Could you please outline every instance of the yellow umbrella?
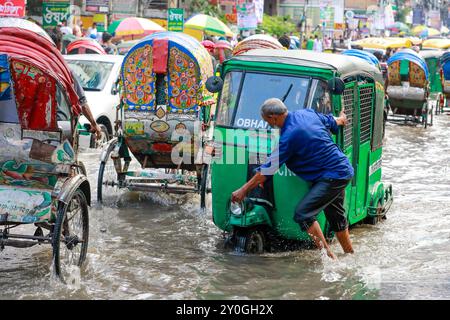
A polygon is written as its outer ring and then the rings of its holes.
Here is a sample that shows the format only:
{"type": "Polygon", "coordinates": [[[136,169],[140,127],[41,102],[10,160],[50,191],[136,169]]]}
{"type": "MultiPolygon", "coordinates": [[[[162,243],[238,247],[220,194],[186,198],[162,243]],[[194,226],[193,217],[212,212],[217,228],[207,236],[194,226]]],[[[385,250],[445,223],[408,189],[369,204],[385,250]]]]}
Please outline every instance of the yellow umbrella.
{"type": "Polygon", "coordinates": [[[438,30],[434,28],[428,28],[428,34],[429,38],[431,36],[436,36],[441,34],[442,33],[438,30]]]}
{"type": "Polygon", "coordinates": [[[426,33],[426,36],[431,37],[429,36],[433,36],[440,35],[441,33],[440,31],[434,28],[429,27],[422,25],[418,25],[420,26],[417,26],[412,29],[412,33],[415,35],[421,35],[422,33],[426,33]]]}
{"type": "Polygon", "coordinates": [[[415,35],[416,35],[420,34],[423,30],[427,28],[427,27],[423,25],[418,25],[420,26],[417,26],[412,29],[412,33],[415,35]]]}
{"type": "Polygon", "coordinates": [[[202,14],[198,14],[186,21],[184,27],[190,29],[200,30],[204,32],[212,35],[221,36],[227,36],[231,37],[235,34],[230,30],[228,26],[218,19],[214,17],[208,15],[202,14]]]}

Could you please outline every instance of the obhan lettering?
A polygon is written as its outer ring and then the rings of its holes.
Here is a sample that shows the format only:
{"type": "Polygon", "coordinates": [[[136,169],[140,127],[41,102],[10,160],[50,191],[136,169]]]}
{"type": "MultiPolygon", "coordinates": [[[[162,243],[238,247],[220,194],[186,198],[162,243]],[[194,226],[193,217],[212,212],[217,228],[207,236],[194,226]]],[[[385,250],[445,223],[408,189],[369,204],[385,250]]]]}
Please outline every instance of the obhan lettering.
{"type": "Polygon", "coordinates": [[[241,314],[246,315],[273,315],[273,313],[272,309],[273,305],[221,305],[221,310],[220,314],[225,315],[237,315],[241,314]]]}

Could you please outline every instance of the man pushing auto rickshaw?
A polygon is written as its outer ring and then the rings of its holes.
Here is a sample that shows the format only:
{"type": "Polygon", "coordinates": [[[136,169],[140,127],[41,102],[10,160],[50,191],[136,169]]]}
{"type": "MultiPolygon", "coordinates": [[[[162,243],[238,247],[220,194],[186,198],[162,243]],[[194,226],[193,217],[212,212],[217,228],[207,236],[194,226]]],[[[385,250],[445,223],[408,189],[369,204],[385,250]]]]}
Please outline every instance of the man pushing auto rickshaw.
{"type": "Polygon", "coordinates": [[[272,153],[265,164],[256,169],[257,173],[245,184],[240,188],[232,193],[231,202],[242,202],[249,192],[275,174],[280,167],[284,164],[299,177],[311,184],[311,188],[304,198],[299,202],[295,210],[294,219],[299,225],[302,231],[306,231],[319,249],[325,249],[330,258],[337,259],[327,243],[316,217],[323,210],[329,223],[345,253],[354,253],[349,235],[348,226],[344,205],[345,189],[355,173],[348,159],[332,139],[330,133],[337,134],[339,126],[347,125],[347,118],[343,110],[338,117],[323,114],[311,109],[306,109],[290,112],[282,101],[276,98],[272,98],[265,101],[261,107],[261,116],[271,127],[280,129],[279,145],[272,153]]]}

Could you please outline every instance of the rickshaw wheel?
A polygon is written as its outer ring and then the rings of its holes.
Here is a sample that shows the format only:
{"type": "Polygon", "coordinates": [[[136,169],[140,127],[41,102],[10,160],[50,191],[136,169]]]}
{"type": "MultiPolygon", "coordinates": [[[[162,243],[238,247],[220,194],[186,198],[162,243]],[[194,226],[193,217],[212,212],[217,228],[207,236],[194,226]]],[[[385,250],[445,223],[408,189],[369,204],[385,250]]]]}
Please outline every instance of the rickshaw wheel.
{"type": "Polygon", "coordinates": [[[210,165],[206,164],[205,164],[202,169],[200,187],[200,205],[201,209],[205,209],[207,205],[206,202],[207,198],[207,194],[211,192],[211,184],[210,169],[210,165]]]}
{"type": "Polygon", "coordinates": [[[109,135],[108,130],[106,126],[102,124],[98,124],[101,129],[101,138],[98,140],[96,139],[95,134],[92,134],[91,136],[91,140],[90,147],[93,148],[97,149],[102,148],[104,144],[106,144],[109,140],[109,135]]]}
{"type": "Polygon", "coordinates": [[[112,149],[107,153],[106,161],[101,161],[98,175],[97,188],[97,200],[99,203],[103,203],[103,195],[115,194],[119,185],[119,176],[114,165],[114,161],[111,157],[112,149]]]}
{"type": "Polygon", "coordinates": [[[71,275],[74,267],[81,267],[86,257],[88,245],[89,229],[88,207],[86,198],[81,189],[77,189],[67,205],[61,202],[59,204],[56,222],[54,226],[52,237],[53,255],[53,261],[54,271],[57,277],[63,282],[71,275]]]}
{"type": "Polygon", "coordinates": [[[235,243],[234,250],[241,253],[254,254],[261,254],[265,252],[266,242],[264,234],[261,230],[255,229],[251,229],[249,230],[240,230],[236,231],[235,238],[235,243]]]}

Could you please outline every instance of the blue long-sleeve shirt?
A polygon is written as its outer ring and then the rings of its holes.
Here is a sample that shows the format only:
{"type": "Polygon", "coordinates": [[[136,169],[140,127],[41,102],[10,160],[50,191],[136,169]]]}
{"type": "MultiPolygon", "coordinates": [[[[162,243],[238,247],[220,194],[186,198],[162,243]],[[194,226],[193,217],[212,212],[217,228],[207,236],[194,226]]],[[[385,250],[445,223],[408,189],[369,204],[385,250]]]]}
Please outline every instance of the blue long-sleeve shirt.
{"type": "Polygon", "coordinates": [[[322,178],[341,179],[349,179],[353,177],[354,172],[353,168],[348,159],[333,141],[330,133],[337,134],[338,130],[338,126],[335,119],[331,114],[327,115],[322,114],[310,109],[303,109],[293,112],[289,112],[280,131],[280,136],[278,148],[273,151],[267,162],[257,169],[262,174],[266,176],[274,175],[279,168],[284,164],[299,177],[307,181],[313,182],[322,178]]]}

